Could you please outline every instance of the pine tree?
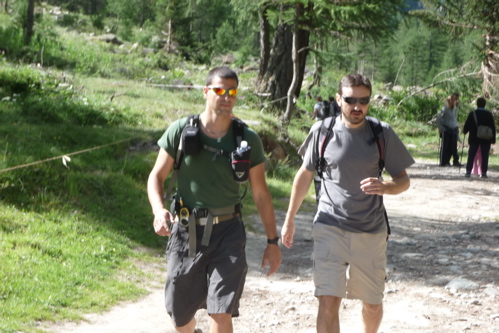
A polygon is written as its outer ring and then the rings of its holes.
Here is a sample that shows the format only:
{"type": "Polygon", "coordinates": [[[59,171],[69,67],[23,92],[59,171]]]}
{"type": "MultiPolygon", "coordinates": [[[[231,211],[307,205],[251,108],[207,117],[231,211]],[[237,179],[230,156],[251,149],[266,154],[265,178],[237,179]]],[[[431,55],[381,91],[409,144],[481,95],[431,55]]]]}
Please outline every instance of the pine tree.
{"type": "Polygon", "coordinates": [[[477,45],[481,50],[481,73],[483,80],[482,89],[483,95],[487,98],[493,98],[499,101],[499,7],[496,0],[475,0],[471,1],[465,0],[423,0],[425,9],[410,12],[432,26],[432,27],[443,28],[450,33],[456,36],[460,36],[475,31],[479,31],[482,37],[477,45]]]}

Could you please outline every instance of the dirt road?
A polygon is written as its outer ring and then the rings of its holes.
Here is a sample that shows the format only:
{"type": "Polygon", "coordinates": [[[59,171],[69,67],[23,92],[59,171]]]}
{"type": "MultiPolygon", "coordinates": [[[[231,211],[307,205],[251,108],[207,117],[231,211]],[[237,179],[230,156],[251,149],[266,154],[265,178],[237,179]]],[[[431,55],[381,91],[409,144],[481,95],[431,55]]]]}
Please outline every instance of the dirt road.
{"type": "MultiPolygon", "coordinates": [[[[408,170],[411,177],[411,188],[399,196],[384,196],[392,230],[388,251],[388,278],[384,300],[385,314],[380,332],[415,333],[468,332],[499,333],[499,172],[489,172],[489,179],[463,178],[464,170],[453,167],[444,168],[420,162],[408,170]]],[[[240,309],[241,317],[234,319],[235,332],[273,332],[302,333],[315,332],[317,302],[313,295],[312,264],[310,257],[312,249],[311,231],[312,213],[300,213],[297,223],[297,238],[292,249],[283,249],[283,263],[278,274],[270,278],[265,277],[260,269],[261,257],[265,244],[263,232],[248,233],[248,257],[250,269],[240,309]]],[[[163,306],[162,289],[164,266],[148,268],[162,272],[159,280],[150,282],[151,294],[138,302],[118,305],[107,313],[86,315],[86,323],[67,323],[46,328],[50,333],[172,333],[163,306]]],[[[342,332],[361,332],[360,305],[357,301],[344,301],[340,316],[342,332]]],[[[199,327],[205,332],[209,332],[209,323],[205,311],[199,311],[197,317],[199,327]]],[[[282,225],[285,212],[278,211],[278,225],[282,225]]]]}

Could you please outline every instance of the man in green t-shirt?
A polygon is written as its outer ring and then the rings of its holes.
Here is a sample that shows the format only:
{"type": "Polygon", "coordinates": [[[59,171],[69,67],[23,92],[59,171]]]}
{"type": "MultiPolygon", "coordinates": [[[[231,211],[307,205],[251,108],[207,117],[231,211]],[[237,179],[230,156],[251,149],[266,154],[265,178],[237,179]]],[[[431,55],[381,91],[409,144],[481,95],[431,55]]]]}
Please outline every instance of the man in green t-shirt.
{"type": "MultiPolygon", "coordinates": [[[[227,154],[237,149],[234,138],[235,124],[232,113],[238,89],[238,78],[236,73],[227,67],[219,67],[209,71],[203,91],[206,102],[205,111],[200,114],[197,128],[201,147],[196,153],[184,154],[177,172],[178,186],[175,198],[175,211],[170,211],[164,207],[164,183],[174,168],[177,152],[181,139],[188,118],[180,119],[172,123],[158,142],[160,149],[157,160],[148,179],[148,196],[154,215],[154,230],[160,236],[170,236],[167,248],[168,274],[165,289],[165,302],[167,310],[178,332],[196,333],[194,315],[198,309],[206,308],[211,318],[211,332],[233,332],[232,318],[239,315],[238,307],[248,267],[245,254],[246,239],[244,226],[241,219],[239,186],[227,154]]],[[[265,157],[262,143],[257,133],[243,125],[243,137],[249,147],[249,181],[252,195],[262,221],[269,242],[263,254],[262,268],[269,264],[269,275],[275,273],[280,265],[282,257],[280,249],[277,245],[278,237],[273,205],[266,182],[264,165],[265,157]]]]}

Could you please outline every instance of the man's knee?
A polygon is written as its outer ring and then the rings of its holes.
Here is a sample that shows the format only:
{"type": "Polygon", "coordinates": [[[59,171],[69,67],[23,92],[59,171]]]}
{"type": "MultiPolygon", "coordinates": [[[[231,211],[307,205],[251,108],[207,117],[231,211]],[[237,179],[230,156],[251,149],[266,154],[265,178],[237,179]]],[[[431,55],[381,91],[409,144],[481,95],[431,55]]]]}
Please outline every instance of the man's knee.
{"type": "Polygon", "coordinates": [[[371,304],[364,302],[363,303],[363,311],[367,314],[373,316],[379,315],[379,314],[383,312],[383,305],[382,303],[378,304],[371,304]]]}
{"type": "Polygon", "coordinates": [[[194,331],[196,323],[195,319],[193,318],[187,325],[183,326],[175,326],[175,328],[176,332],[181,333],[190,333],[194,331]]]}
{"type": "Polygon", "coordinates": [[[232,315],[229,313],[220,313],[218,314],[210,314],[211,319],[220,325],[223,325],[231,322],[232,320],[232,315]]]}
{"type": "Polygon", "coordinates": [[[322,311],[330,313],[338,313],[341,304],[342,298],[334,296],[318,296],[319,302],[319,306],[322,311]]]}

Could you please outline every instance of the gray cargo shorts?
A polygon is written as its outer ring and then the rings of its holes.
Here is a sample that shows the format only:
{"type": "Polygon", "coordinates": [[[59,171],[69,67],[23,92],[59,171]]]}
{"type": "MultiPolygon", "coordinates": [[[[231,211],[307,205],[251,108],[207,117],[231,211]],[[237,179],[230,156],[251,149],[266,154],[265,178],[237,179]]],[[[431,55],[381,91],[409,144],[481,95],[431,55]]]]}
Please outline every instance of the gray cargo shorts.
{"type": "Polygon", "coordinates": [[[175,222],[167,247],[167,267],[168,273],[165,288],[165,306],[176,327],[182,327],[189,323],[199,309],[207,309],[208,314],[230,313],[234,318],[239,315],[239,301],[242,294],[248,267],[245,254],[246,236],[244,225],[240,216],[214,225],[208,246],[201,246],[201,240],[204,230],[204,226],[196,226],[197,242],[196,247],[197,251],[194,258],[188,258],[188,229],[175,222]]]}

